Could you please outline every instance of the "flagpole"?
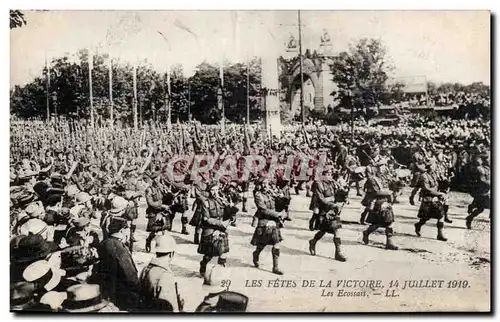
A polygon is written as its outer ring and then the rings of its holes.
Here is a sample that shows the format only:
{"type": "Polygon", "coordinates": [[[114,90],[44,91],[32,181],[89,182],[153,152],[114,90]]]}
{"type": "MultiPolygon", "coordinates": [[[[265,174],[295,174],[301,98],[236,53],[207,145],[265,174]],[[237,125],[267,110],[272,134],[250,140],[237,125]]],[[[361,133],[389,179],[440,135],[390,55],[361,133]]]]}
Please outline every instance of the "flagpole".
{"type": "Polygon", "coordinates": [[[49,121],[50,117],[50,100],[49,96],[50,86],[50,68],[48,64],[47,58],[47,54],[45,51],[45,56],[46,74],[47,72],[46,79],[46,110],[47,122],[49,121]]]}
{"type": "Polygon", "coordinates": [[[109,58],[109,95],[110,107],[109,105],[110,111],[110,126],[112,129],[114,124],[113,119],[113,87],[112,68],[112,58],[111,53],[110,51],[109,58]]]}
{"type": "Polygon", "coordinates": [[[247,77],[246,82],[247,80],[246,93],[246,106],[247,104],[246,115],[247,123],[249,126],[250,122],[250,105],[249,88],[250,84],[249,69],[249,61],[247,60],[246,68],[247,70],[247,77]]]}
{"type": "Polygon", "coordinates": [[[92,129],[94,126],[94,115],[93,96],[93,86],[92,79],[93,59],[93,54],[90,47],[88,56],[89,72],[89,89],[90,105],[90,109],[91,125],[92,129]]]}
{"type": "Polygon", "coordinates": [[[224,61],[223,57],[221,63],[220,68],[220,72],[221,92],[220,103],[221,101],[222,114],[222,132],[224,136],[225,134],[225,117],[224,98],[223,100],[224,94],[224,78],[223,65],[224,61]]]}
{"type": "Polygon", "coordinates": [[[190,81],[188,78],[188,121],[191,121],[190,104],[191,106],[191,88],[190,81]]]}
{"type": "Polygon", "coordinates": [[[134,61],[133,72],[133,99],[134,125],[134,129],[137,130],[138,129],[138,125],[137,106],[137,58],[135,62],[134,61]]]}
{"type": "Polygon", "coordinates": [[[303,85],[304,81],[303,76],[303,67],[302,46],[302,36],[301,23],[301,19],[300,10],[298,10],[298,21],[299,41],[299,56],[300,76],[301,84],[300,102],[302,117],[302,124],[306,123],[305,122],[305,118],[304,99],[303,92],[304,90],[303,85]]]}
{"type": "Polygon", "coordinates": [[[167,128],[170,129],[171,127],[171,91],[170,76],[170,72],[168,67],[166,75],[167,90],[165,103],[167,110],[167,128]]]}

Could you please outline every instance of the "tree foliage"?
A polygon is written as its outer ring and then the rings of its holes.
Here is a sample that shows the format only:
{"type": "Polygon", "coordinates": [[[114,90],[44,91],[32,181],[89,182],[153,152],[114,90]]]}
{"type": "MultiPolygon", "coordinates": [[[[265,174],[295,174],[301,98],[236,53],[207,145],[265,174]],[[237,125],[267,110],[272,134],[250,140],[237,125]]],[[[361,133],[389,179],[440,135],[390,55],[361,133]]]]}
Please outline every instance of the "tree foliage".
{"type": "MultiPolygon", "coordinates": [[[[49,102],[51,115],[90,118],[89,67],[89,50],[83,49],[73,55],[55,58],[51,61],[49,70],[43,69],[40,76],[23,86],[16,86],[11,89],[11,112],[21,117],[45,117],[47,102],[47,74],[50,70],[49,102]]],[[[186,79],[181,65],[173,65],[170,70],[171,98],[171,111],[172,123],[178,119],[187,121],[189,112],[197,120],[207,123],[215,123],[221,120],[222,114],[217,105],[217,91],[219,87],[219,66],[204,62],[196,66],[195,75],[186,79]]],[[[148,61],[141,61],[137,67],[137,81],[138,117],[139,121],[153,120],[162,122],[167,120],[166,100],[167,96],[167,73],[158,73],[148,61]]],[[[247,71],[246,64],[226,62],[224,68],[224,104],[226,118],[234,122],[240,122],[246,117],[247,91],[247,71]]],[[[133,110],[133,66],[128,63],[113,60],[112,76],[113,80],[113,107],[114,119],[118,122],[132,124],[134,115],[133,110]]],[[[110,115],[109,86],[109,57],[105,54],[93,54],[92,80],[93,104],[97,119],[108,120],[110,115]]],[[[261,68],[259,59],[254,59],[249,63],[250,97],[250,118],[254,119],[260,116],[260,82],[261,68]]]]}
{"type": "Polygon", "coordinates": [[[27,23],[24,17],[24,14],[19,10],[10,10],[10,29],[21,27],[27,23]]]}
{"type": "Polygon", "coordinates": [[[338,94],[341,106],[352,107],[358,109],[375,106],[382,102],[387,92],[387,88],[386,84],[390,67],[387,62],[386,53],[386,48],[380,40],[363,38],[355,44],[351,44],[348,52],[342,52],[335,58],[331,68],[333,75],[333,81],[338,85],[338,92],[332,93],[333,95],[338,94]]]}

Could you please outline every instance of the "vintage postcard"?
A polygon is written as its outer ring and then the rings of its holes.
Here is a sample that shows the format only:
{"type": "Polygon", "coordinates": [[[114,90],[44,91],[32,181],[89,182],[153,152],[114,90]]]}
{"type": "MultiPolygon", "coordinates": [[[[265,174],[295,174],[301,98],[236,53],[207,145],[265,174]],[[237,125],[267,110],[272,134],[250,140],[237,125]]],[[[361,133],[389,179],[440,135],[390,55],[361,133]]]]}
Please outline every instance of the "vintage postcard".
{"type": "Polygon", "coordinates": [[[15,312],[333,312],[491,312],[491,104],[490,11],[104,11],[10,10],[10,311],[15,312]]]}

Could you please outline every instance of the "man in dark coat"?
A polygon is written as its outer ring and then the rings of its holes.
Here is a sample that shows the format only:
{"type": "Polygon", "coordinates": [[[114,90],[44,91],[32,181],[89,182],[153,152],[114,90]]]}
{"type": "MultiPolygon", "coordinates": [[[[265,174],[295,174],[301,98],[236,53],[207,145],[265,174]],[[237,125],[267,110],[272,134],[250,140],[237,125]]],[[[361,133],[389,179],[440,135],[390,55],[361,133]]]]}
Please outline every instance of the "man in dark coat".
{"type": "Polygon", "coordinates": [[[100,284],[105,296],[121,310],[134,311],[137,307],[139,303],[139,292],[140,288],[138,276],[138,272],[129,250],[124,244],[124,240],[126,235],[124,231],[127,229],[127,220],[119,217],[113,217],[108,228],[111,237],[104,240],[98,247],[98,251],[100,262],[96,267],[98,282],[100,284]]]}

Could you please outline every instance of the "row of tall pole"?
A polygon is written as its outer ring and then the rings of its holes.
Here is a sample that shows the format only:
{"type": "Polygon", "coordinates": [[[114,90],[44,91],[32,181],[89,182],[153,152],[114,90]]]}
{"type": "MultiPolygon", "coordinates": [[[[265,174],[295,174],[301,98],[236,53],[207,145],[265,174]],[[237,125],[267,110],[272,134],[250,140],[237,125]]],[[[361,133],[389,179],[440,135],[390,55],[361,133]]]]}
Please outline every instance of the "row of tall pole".
{"type": "MultiPolygon", "coordinates": [[[[113,60],[110,54],[108,68],[109,100],[109,113],[110,117],[109,122],[110,127],[113,128],[114,122],[113,83],[113,60]]],[[[93,83],[92,79],[93,61],[93,53],[89,50],[88,60],[89,68],[89,91],[90,115],[91,125],[94,126],[95,117],[95,113],[93,101],[93,83]]],[[[133,117],[134,123],[134,128],[138,129],[138,116],[137,112],[138,108],[137,85],[137,64],[134,64],[133,69],[133,104],[132,104],[134,113],[133,117]]],[[[246,64],[246,95],[246,120],[249,124],[250,116],[250,81],[249,72],[250,74],[249,61],[246,64]]],[[[46,115],[48,121],[50,118],[50,66],[46,59],[45,64],[46,62],[46,115]]],[[[166,93],[165,104],[167,111],[167,121],[169,125],[171,122],[171,108],[170,101],[171,93],[170,74],[168,70],[166,76],[167,89],[166,93]]],[[[221,64],[220,71],[220,87],[218,95],[221,95],[220,100],[223,118],[223,127],[225,120],[225,113],[222,93],[224,88],[223,73],[223,67],[221,64]]],[[[188,116],[190,119],[191,111],[191,84],[188,79],[188,116]]]]}

